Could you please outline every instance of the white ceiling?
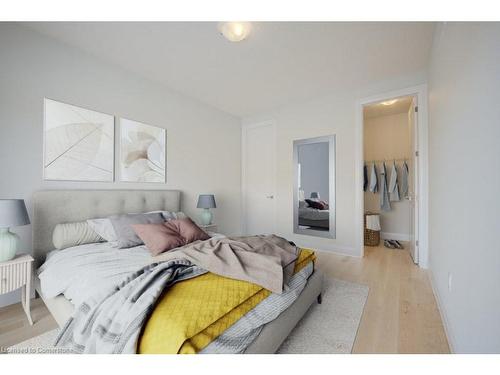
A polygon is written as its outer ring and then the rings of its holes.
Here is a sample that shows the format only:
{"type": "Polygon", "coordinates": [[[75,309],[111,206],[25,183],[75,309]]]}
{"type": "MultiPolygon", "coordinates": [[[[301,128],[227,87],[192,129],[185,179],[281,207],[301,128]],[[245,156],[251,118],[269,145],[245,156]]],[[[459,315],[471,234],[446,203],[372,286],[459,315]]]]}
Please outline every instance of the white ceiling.
{"type": "Polygon", "coordinates": [[[412,97],[404,97],[396,99],[396,102],[390,105],[385,105],[381,102],[368,105],[363,108],[364,112],[364,118],[371,118],[391,115],[403,113],[407,113],[410,107],[412,101],[412,97]]]}
{"type": "Polygon", "coordinates": [[[260,113],[287,104],[327,94],[336,90],[353,89],[395,77],[413,74],[425,70],[429,55],[434,27],[433,23],[327,23],[291,22],[253,23],[251,35],[241,43],[230,43],[217,32],[216,23],[208,22],[116,23],[111,22],[95,23],[44,22],[40,23],[24,23],[30,28],[79,48],[110,62],[230,113],[241,117],[260,113]]]}

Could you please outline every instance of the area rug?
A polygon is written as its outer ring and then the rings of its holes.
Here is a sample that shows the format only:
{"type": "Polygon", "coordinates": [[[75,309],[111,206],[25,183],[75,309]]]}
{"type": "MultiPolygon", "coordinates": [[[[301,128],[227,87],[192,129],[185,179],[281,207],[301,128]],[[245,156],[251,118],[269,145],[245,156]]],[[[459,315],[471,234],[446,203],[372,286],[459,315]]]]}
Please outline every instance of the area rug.
{"type": "Polygon", "coordinates": [[[306,314],[294,329],[279,349],[277,353],[286,354],[347,354],[351,353],[369,291],[368,286],[325,277],[323,293],[322,304],[313,304],[306,314]]]}
{"type": "MultiPolygon", "coordinates": [[[[306,314],[279,349],[277,353],[284,354],[346,354],[352,351],[358,328],[369,291],[367,286],[325,277],[322,304],[313,304],[306,314]]],[[[68,353],[63,349],[56,349],[52,345],[59,332],[55,329],[6,349],[8,353],[42,354],[57,353],[68,353]]]]}

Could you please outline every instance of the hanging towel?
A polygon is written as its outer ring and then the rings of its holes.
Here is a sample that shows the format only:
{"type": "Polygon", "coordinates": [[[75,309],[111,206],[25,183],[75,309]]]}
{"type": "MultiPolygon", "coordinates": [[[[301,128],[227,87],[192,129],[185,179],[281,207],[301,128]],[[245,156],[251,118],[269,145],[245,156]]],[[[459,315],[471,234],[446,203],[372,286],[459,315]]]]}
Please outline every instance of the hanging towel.
{"type": "Polygon", "coordinates": [[[378,192],[378,187],[377,170],[374,162],[372,165],[370,176],[369,192],[375,193],[378,192]]]}
{"type": "Polygon", "coordinates": [[[409,178],[409,169],[407,164],[405,160],[402,165],[401,178],[401,192],[402,196],[406,198],[408,196],[409,190],[408,180],[409,178]]]}
{"type": "Polygon", "coordinates": [[[389,197],[389,193],[387,184],[386,169],[385,163],[384,161],[382,168],[380,176],[381,181],[380,182],[380,208],[384,211],[390,211],[391,207],[389,197]]]}
{"type": "Polygon", "coordinates": [[[366,193],[368,186],[368,175],[367,166],[368,165],[364,164],[363,172],[364,178],[363,187],[363,189],[366,193]]]}
{"type": "Polygon", "coordinates": [[[396,164],[394,160],[392,168],[389,185],[390,201],[400,201],[399,187],[398,184],[398,174],[396,164]]]}

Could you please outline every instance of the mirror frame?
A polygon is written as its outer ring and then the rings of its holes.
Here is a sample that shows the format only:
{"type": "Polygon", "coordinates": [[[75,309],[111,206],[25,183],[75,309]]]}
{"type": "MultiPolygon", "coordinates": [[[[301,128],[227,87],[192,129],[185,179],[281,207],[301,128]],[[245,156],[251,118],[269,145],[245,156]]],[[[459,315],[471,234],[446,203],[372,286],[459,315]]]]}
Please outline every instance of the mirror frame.
{"type": "Polygon", "coordinates": [[[336,237],[336,151],[336,135],[328,135],[319,137],[297,140],[293,140],[293,167],[294,171],[293,176],[293,232],[297,234],[308,235],[319,237],[335,239],[336,237]],[[300,229],[298,223],[299,200],[298,173],[298,149],[300,145],[319,143],[323,143],[328,141],[329,147],[329,206],[334,208],[329,211],[329,220],[330,226],[329,231],[320,231],[309,229],[300,229]]]}

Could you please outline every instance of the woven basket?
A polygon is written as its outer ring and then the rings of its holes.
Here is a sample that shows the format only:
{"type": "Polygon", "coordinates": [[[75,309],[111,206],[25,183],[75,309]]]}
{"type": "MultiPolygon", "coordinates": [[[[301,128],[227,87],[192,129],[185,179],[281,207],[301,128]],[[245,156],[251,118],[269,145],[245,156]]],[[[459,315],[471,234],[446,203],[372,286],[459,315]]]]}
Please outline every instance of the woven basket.
{"type": "Polygon", "coordinates": [[[366,213],[364,216],[364,245],[367,246],[378,246],[380,242],[380,231],[370,230],[366,228],[366,216],[369,215],[375,215],[377,214],[370,213],[366,213]]]}

